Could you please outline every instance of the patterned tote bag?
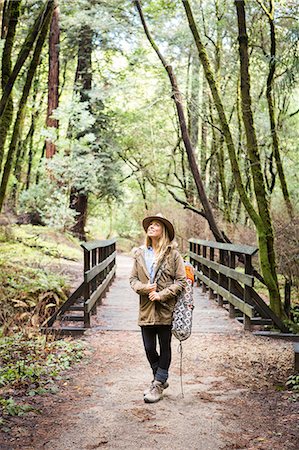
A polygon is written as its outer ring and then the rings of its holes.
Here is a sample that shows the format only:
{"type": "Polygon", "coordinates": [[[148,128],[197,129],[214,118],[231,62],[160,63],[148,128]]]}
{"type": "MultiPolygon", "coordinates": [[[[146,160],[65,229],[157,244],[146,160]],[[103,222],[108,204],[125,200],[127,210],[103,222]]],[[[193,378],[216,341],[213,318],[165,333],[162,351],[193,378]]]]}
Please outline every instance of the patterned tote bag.
{"type": "Polygon", "coordinates": [[[178,297],[173,313],[172,328],[172,333],[179,341],[183,341],[190,337],[192,329],[192,316],[194,307],[193,292],[194,274],[194,270],[191,264],[185,261],[186,279],[187,283],[186,286],[182,292],[178,297]]]}

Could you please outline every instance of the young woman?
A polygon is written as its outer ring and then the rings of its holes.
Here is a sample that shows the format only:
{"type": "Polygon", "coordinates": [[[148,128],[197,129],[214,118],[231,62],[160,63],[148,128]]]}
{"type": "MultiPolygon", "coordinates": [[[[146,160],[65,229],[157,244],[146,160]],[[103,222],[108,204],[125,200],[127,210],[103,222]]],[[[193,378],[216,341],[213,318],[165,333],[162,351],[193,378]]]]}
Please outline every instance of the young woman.
{"type": "Polygon", "coordinates": [[[130,278],[130,284],[133,290],[140,295],[139,315],[138,324],[141,328],[142,336],[146,355],[152,369],[154,377],[149,389],[144,392],[144,402],[153,403],[158,401],[162,398],[163,390],[168,387],[168,372],[171,361],[171,331],[172,315],[176,300],[186,283],[184,263],[173,241],[175,233],[172,223],[160,214],[155,216],[147,217],[143,220],[143,227],[146,232],[146,244],[136,250],[134,264],[130,278]],[[159,351],[157,351],[157,336],[159,343],[159,351]]]}

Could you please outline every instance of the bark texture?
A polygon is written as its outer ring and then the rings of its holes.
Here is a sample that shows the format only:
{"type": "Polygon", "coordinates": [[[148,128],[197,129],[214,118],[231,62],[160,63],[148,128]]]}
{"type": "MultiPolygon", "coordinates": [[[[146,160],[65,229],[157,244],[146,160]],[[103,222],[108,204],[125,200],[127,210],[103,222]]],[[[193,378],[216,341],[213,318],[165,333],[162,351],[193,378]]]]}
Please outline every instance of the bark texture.
{"type": "Polygon", "coordinates": [[[214,74],[211,67],[208,55],[199,35],[189,2],[188,0],[181,0],[185,9],[190,28],[194,38],[207,80],[209,84],[215,106],[218,112],[219,120],[227,147],[232,171],[235,177],[235,184],[242,202],[256,228],[258,237],[260,262],[263,275],[269,293],[271,308],[280,318],[284,316],[278,288],[275,259],[273,231],[263,176],[261,168],[256,136],[251,108],[250,83],[249,72],[249,64],[244,1],[235,1],[237,10],[239,37],[241,90],[243,121],[246,133],[248,155],[250,162],[256,200],[258,210],[255,209],[246,192],[241,175],[235,147],[229,125],[214,74]]]}
{"type": "Polygon", "coordinates": [[[271,308],[279,317],[283,317],[283,312],[278,285],[275,256],[274,243],[274,235],[267,196],[260,158],[252,110],[250,87],[249,62],[248,49],[248,40],[246,24],[245,5],[244,1],[239,0],[235,2],[238,20],[240,65],[241,87],[242,109],[247,145],[247,149],[251,166],[251,170],[255,194],[261,222],[257,230],[258,232],[260,262],[264,278],[268,288],[269,292],[271,308]]]}
{"type": "MultiPolygon", "coordinates": [[[[59,11],[58,0],[55,0],[55,4],[50,28],[49,39],[49,60],[48,83],[48,103],[46,125],[48,127],[58,128],[58,120],[51,117],[53,111],[58,107],[59,99],[59,49],[60,39],[59,16],[59,11]]],[[[50,139],[46,139],[46,158],[52,158],[56,151],[55,144],[50,139]]]]}
{"type": "Polygon", "coordinates": [[[16,150],[19,142],[20,136],[22,130],[27,100],[29,95],[34,75],[35,75],[36,69],[39,63],[41,53],[48,31],[53,10],[53,8],[49,8],[43,18],[41,28],[27,74],[22,94],[19,105],[9,149],[7,154],[5,166],[3,171],[0,189],[0,211],[1,211],[5,197],[9,178],[16,150]]]}
{"type": "MultiPolygon", "coordinates": [[[[19,18],[21,0],[14,1],[11,1],[5,5],[5,9],[3,11],[3,22],[8,23],[3,26],[3,33],[6,37],[2,56],[1,71],[1,83],[2,91],[4,90],[11,74],[12,66],[11,56],[15,37],[16,29],[19,18]]],[[[0,121],[0,174],[4,155],[4,148],[13,117],[13,100],[11,94],[8,99],[6,107],[0,121]]]]}
{"type": "Polygon", "coordinates": [[[42,6],[41,10],[31,29],[30,29],[24,42],[18,55],[16,62],[14,66],[7,82],[3,90],[2,95],[0,102],[0,119],[4,112],[12,90],[17,77],[27,59],[36,39],[39,34],[45,18],[49,12],[53,10],[54,0],[48,0],[46,4],[42,6]]]}
{"type": "Polygon", "coordinates": [[[259,1],[267,16],[269,25],[271,46],[270,50],[269,69],[267,80],[266,94],[268,106],[269,118],[272,141],[273,154],[275,161],[285,204],[290,218],[294,216],[293,206],[292,205],[289,194],[280,153],[279,137],[278,135],[273,92],[274,79],[276,68],[276,33],[274,19],[274,1],[270,0],[269,5],[269,9],[267,9],[261,1],[259,1]]]}

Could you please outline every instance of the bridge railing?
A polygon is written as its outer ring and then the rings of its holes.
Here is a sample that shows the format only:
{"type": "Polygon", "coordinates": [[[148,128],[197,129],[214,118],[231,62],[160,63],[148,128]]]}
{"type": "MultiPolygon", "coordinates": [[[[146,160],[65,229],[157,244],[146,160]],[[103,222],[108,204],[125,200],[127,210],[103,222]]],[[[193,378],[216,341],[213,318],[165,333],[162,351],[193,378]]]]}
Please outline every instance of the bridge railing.
{"type": "Polygon", "coordinates": [[[116,238],[109,240],[96,240],[81,244],[84,251],[84,327],[90,327],[90,315],[96,312],[96,307],[99,301],[106,291],[114,278],[116,269],[116,238]]]}
{"type": "Polygon", "coordinates": [[[84,252],[84,266],[83,281],[64,303],[46,322],[43,331],[48,332],[55,332],[63,335],[67,334],[74,335],[82,334],[86,329],[90,327],[91,315],[96,313],[96,308],[107,291],[115,276],[116,268],[116,238],[109,240],[97,240],[91,241],[81,244],[84,252]],[[84,326],[64,326],[65,323],[74,323],[83,322],[84,326]],[[54,326],[56,321],[60,321],[60,327],[54,326]]]}
{"type": "Polygon", "coordinates": [[[274,325],[284,332],[288,331],[282,321],[274,313],[254,289],[254,282],[252,258],[258,252],[258,248],[252,246],[221,243],[191,238],[189,241],[189,254],[190,262],[194,267],[197,280],[202,286],[203,292],[209,291],[209,295],[210,299],[216,298],[219,305],[223,306],[224,302],[229,304],[229,316],[235,319],[237,310],[242,313],[244,326],[246,330],[251,330],[253,324],[262,325],[274,325]],[[237,269],[238,261],[242,261],[242,270],[237,269]]]}

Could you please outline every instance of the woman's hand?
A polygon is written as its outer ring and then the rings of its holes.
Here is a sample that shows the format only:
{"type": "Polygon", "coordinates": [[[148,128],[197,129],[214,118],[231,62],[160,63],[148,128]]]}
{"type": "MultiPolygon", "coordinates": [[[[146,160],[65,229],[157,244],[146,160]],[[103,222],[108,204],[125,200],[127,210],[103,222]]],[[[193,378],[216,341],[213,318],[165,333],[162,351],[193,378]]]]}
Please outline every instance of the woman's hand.
{"type": "Polygon", "coordinates": [[[149,293],[149,299],[152,301],[159,301],[161,299],[159,293],[155,291],[153,291],[149,293]]]}
{"type": "Polygon", "coordinates": [[[147,294],[148,293],[155,291],[157,287],[156,283],[152,284],[148,284],[145,288],[144,290],[147,294]]]}

